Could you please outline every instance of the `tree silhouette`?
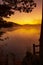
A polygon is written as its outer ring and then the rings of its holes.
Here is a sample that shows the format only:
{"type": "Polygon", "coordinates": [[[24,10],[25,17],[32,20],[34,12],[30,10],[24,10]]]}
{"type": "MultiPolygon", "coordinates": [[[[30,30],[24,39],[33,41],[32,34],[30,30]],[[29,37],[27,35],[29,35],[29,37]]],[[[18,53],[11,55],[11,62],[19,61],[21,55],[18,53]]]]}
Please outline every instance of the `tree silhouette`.
{"type": "Polygon", "coordinates": [[[40,59],[41,63],[39,64],[43,65],[43,21],[42,19],[41,29],[40,40],[39,39],[40,43],[40,59]]]}
{"type": "Polygon", "coordinates": [[[3,4],[1,5],[0,3],[0,17],[8,17],[8,14],[10,17],[12,13],[13,15],[16,10],[22,12],[27,12],[27,13],[32,11],[34,8],[35,6],[36,8],[36,2],[35,4],[33,0],[3,0],[3,4]],[[13,10],[14,10],[14,11],[13,12],[13,10]]]}
{"type": "Polygon", "coordinates": [[[10,28],[10,25],[7,25],[6,21],[3,20],[3,17],[8,17],[8,18],[13,14],[14,14],[15,11],[25,12],[29,13],[27,12],[33,12],[31,11],[35,8],[33,7],[36,7],[36,3],[32,0],[2,0],[3,2],[3,4],[0,3],[0,20],[1,26],[0,27],[1,27],[5,26],[3,27],[9,26],[10,28]],[[4,23],[6,24],[3,24],[4,23]]]}
{"type": "Polygon", "coordinates": [[[1,5],[0,6],[0,18],[3,17],[7,17],[8,14],[9,16],[14,13],[10,10],[11,8],[11,7],[5,4],[1,5]]]}

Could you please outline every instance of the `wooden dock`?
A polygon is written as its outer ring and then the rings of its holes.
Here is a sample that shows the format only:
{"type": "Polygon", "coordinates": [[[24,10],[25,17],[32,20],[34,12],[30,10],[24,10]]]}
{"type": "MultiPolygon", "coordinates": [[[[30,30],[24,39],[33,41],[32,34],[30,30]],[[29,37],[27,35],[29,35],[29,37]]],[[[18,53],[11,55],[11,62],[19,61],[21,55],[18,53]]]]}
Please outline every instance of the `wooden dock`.
{"type": "Polygon", "coordinates": [[[37,55],[38,54],[39,56],[40,50],[40,45],[37,45],[33,44],[33,55],[37,55]],[[36,51],[36,48],[39,48],[39,51],[36,51]]]}

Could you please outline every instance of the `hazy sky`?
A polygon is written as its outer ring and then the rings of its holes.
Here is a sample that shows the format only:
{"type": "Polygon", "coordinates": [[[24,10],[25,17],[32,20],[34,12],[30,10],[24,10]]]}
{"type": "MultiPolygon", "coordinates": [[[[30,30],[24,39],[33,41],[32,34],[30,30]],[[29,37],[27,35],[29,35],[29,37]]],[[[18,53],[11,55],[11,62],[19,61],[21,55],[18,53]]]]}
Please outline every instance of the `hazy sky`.
{"type": "Polygon", "coordinates": [[[37,6],[36,9],[35,7],[31,13],[25,13],[21,12],[23,13],[17,12],[15,12],[15,14],[11,16],[12,17],[5,19],[8,21],[9,21],[21,24],[36,24],[41,23],[42,15],[42,0],[33,0],[36,2],[37,6]]]}

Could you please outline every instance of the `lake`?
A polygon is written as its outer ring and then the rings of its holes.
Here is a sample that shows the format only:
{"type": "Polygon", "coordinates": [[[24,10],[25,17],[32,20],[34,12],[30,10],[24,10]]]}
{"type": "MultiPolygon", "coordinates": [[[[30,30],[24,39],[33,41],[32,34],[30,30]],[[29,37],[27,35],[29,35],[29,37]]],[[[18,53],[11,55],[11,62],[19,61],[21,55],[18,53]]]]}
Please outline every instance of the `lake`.
{"type": "Polygon", "coordinates": [[[14,53],[16,58],[19,59],[23,59],[23,57],[24,57],[27,50],[32,53],[33,53],[33,44],[39,45],[37,44],[39,44],[40,34],[40,29],[41,31],[40,26],[36,27],[35,26],[31,27],[32,26],[28,27],[20,27],[6,28],[1,28],[0,31],[0,47],[2,47],[5,54],[8,53],[14,53]]]}

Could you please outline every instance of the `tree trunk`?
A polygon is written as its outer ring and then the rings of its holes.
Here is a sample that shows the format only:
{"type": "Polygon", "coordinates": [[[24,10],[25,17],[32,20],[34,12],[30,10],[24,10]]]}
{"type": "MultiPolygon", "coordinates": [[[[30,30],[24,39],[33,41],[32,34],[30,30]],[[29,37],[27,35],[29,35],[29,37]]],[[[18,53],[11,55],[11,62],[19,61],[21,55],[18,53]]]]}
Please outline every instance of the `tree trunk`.
{"type": "Polygon", "coordinates": [[[42,22],[41,29],[40,40],[40,59],[41,65],[43,65],[43,19],[42,22]]]}

